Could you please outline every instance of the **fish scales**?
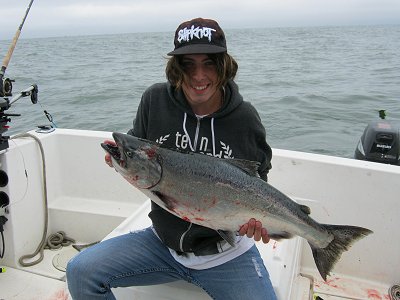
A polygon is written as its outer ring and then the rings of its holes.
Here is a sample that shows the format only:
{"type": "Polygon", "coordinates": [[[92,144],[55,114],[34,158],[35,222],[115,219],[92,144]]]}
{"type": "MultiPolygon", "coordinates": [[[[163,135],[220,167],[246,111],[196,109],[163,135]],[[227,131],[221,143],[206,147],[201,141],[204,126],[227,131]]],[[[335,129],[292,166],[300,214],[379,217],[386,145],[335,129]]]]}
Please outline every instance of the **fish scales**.
{"type": "Polygon", "coordinates": [[[163,160],[163,173],[160,183],[153,189],[161,194],[170,197],[181,197],[176,203],[180,203],[179,209],[175,208],[174,212],[179,212],[179,216],[195,223],[215,229],[230,230],[237,230],[252,217],[261,221],[272,236],[276,232],[288,231],[301,236],[307,233],[307,239],[314,238],[313,243],[319,246],[326,246],[333,236],[301,211],[296,203],[260,179],[249,175],[225,159],[219,159],[199,154],[184,154],[177,152],[172,152],[167,149],[159,148],[157,151],[161,157],[169,157],[163,160]],[[302,223],[307,224],[309,230],[313,229],[313,233],[298,230],[302,223]]]}

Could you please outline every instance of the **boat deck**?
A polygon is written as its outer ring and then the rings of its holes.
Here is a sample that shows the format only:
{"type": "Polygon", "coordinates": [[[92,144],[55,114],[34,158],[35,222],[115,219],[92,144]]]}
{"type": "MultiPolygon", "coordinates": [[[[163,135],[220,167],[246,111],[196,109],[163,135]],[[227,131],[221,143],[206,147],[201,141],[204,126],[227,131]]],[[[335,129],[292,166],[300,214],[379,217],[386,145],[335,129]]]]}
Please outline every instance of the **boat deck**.
{"type": "MultiPolygon", "coordinates": [[[[296,238],[288,241],[280,242],[272,241],[267,245],[257,244],[270,273],[272,282],[279,299],[304,300],[310,300],[312,296],[318,296],[324,300],[340,300],[389,299],[387,285],[378,282],[374,282],[333,273],[325,283],[315,269],[303,268],[299,270],[294,267],[299,264],[302,239],[296,238]],[[293,282],[291,288],[287,282],[293,282]]],[[[65,281],[65,273],[63,269],[71,256],[79,252],[69,245],[60,250],[45,250],[44,260],[39,264],[21,269],[7,268],[5,273],[0,274],[0,299],[9,300],[27,300],[31,299],[52,300],[67,300],[69,296],[65,281]]],[[[198,300],[211,299],[204,291],[197,287],[182,281],[163,285],[148,287],[133,287],[121,289],[113,289],[117,299],[172,299],[177,300],[190,298],[198,300]]],[[[150,219],[146,216],[150,210],[150,202],[146,201],[108,235],[103,239],[108,239],[135,230],[139,230],[150,225],[150,219]]]]}
{"type": "Polygon", "coordinates": [[[355,278],[339,274],[334,274],[328,278],[326,282],[322,280],[317,272],[311,269],[302,269],[300,275],[299,273],[294,283],[298,286],[297,295],[293,295],[291,299],[302,300],[309,300],[311,295],[313,295],[314,299],[318,296],[324,300],[364,300],[368,299],[379,300],[390,300],[388,293],[389,288],[386,284],[365,280],[361,278],[355,278]]]}
{"type": "MultiPolygon", "coordinates": [[[[324,300],[364,300],[368,299],[377,300],[389,300],[388,290],[388,286],[382,283],[366,281],[359,278],[354,278],[338,275],[334,275],[325,282],[317,277],[320,276],[313,270],[301,270],[304,272],[297,275],[294,281],[294,291],[290,299],[293,300],[310,300],[310,294],[315,298],[317,296],[324,300]],[[313,278],[309,276],[312,274],[313,278]]],[[[24,271],[12,268],[7,268],[5,273],[0,274],[0,300],[66,300],[70,298],[64,281],[65,277],[60,271],[61,279],[56,279],[34,273],[31,273],[32,269],[24,271]]],[[[192,299],[201,300],[211,299],[200,288],[183,282],[179,282],[152,287],[139,287],[123,289],[115,289],[114,293],[118,299],[169,299],[174,300],[191,298],[192,299]]]]}
{"type": "Polygon", "coordinates": [[[65,282],[52,278],[13,268],[6,268],[5,273],[0,273],[0,300],[55,300],[68,299],[68,293],[65,288],[66,287],[65,282]]]}

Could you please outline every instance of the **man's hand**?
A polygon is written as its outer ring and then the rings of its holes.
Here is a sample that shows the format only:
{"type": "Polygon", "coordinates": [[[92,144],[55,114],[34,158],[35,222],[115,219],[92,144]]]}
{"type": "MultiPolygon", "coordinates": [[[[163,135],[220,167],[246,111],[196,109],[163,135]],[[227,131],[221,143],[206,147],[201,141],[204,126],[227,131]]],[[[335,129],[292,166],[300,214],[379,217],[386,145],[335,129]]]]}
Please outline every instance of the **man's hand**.
{"type": "MultiPolygon", "coordinates": [[[[106,164],[110,166],[110,167],[114,167],[113,166],[110,153],[107,152],[105,156],[105,160],[106,164]]],[[[115,141],[109,140],[105,140],[104,142],[105,144],[114,145],[114,146],[116,145],[115,141]]]]}
{"type": "Polygon", "coordinates": [[[270,238],[266,229],[262,227],[262,223],[253,218],[249,220],[249,222],[241,226],[240,231],[239,229],[239,234],[243,236],[246,235],[250,238],[254,238],[255,241],[259,241],[262,240],[265,244],[269,242],[270,238]]]}

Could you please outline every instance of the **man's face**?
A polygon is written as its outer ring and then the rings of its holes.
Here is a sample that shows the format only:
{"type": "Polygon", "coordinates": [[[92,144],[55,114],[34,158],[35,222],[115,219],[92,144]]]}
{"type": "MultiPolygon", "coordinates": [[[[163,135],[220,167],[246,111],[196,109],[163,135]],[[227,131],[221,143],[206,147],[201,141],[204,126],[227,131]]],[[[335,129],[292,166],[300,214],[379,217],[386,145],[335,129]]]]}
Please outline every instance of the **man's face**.
{"type": "MultiPolygon", "coordinates": [[[[192,54],[190,55],[184,55],[182,59],[182,65],[186,76],[182,86],[183,91],[188,101],[192,108],[199,107],[212,109],[218,105],[217,109],[220,107],[221,95],[218,91],[217,82],[218,84],[218,75],[215,62],[209,58],[206,54],[192,54]]],[[[208,113],[214,112],[213,110],[208,113]]]]}

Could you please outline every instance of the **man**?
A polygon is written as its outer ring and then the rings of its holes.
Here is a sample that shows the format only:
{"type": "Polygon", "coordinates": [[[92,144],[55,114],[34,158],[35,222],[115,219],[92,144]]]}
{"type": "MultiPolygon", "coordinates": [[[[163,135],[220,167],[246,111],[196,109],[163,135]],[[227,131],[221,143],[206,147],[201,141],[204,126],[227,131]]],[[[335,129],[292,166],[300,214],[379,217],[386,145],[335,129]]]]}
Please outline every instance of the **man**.
{"type": "MultiPolygon", "coordinates": [[[[254,242],[262,240],[266,244],[269,240],[268,233],[261,223],[253,219],[239,228],[234,247],[229,245],[216,231],[181,219],[153,203],[149,216],[152,221],[152,227],[105,241],[84,251],[71,260],[67,269],[68,286],[73,299],[115,299],[111,291],[112,287],[159,284],[179,280],[185,280],[201,287],[214,299],[276,299],[269,276],[254,242]]],[[[214,20],[198,18],[180,24],[175,33],[174,48],[166,68],[167,82],[153,85],[144,92],[130,134],[156,142],[166,147],[201,153],[227,159],[236,158],[260,162],[259,174],[262,179],[267,180],[272,152],[266,141],[265,129],[255,108],[242,98],[234,81],[238,66],[235,60],[228,54],[224,32],[214,20]]],[[[106,154],[105,161],[111,166],[110,156],[106,154]]]]}

